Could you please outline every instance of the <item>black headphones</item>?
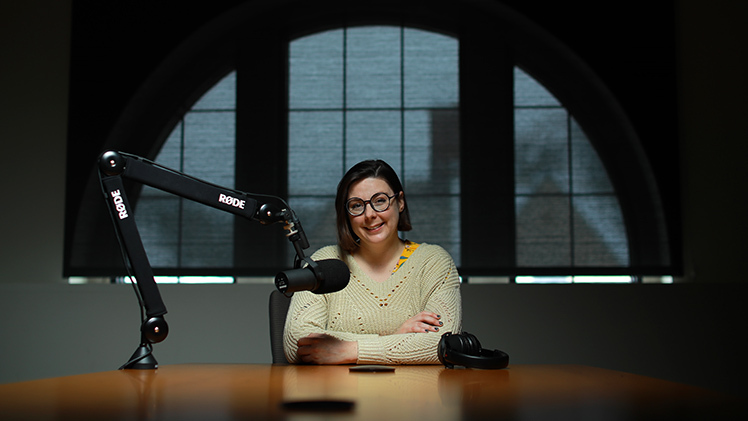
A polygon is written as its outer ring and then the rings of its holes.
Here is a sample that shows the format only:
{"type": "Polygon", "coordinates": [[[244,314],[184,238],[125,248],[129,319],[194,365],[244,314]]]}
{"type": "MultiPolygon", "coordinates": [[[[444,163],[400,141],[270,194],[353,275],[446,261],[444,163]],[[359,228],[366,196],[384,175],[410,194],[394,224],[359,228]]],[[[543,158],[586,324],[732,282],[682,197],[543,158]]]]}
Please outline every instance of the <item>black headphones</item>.
{"type": "Polygon", "coordinates": [[[509,356],[501,350],[486,350],[481,348],[481,344],[475,336],[466,332],[455,334],[448,332],[443,334],[438,345],[438,357],[441,363],[448,368],[454,368],[455,365],[464,366],[468,368],[489,369],[498,369],[507,368],[509,361],[509,356]]]}

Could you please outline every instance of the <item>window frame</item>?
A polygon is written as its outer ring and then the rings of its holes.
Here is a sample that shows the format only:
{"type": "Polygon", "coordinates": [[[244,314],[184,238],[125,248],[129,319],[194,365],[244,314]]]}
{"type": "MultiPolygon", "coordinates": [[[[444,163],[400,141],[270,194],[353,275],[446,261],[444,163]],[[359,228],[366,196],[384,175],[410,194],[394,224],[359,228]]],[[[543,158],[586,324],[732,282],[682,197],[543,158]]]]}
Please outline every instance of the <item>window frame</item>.
{"type": "MultiPolygon", "coordinates": [[[[655,179],[639,140],[623,109],[605,85],[573,52],[519,14],[501,5],[463,5],[447,1],[437,3],[428,11],[412,9],[412,2],[399,7],[375,6],[349,6],[342,11],[320,1],[315,14],[304,14],[303,7],[288,13],[279,6],[258,7],[257,2],[237,8],[215,20],[186,41],[138,90],[103,143],[103,149],[120,149],[152,159],[180,115],[179,110],[185,110],[227,72],[237,69],[236,189],[287,197],[286,141],[265,141],[265,139],[287,139],[287,41],[325,28],[369,24],[404,25],[457,36],[460,41],[461,160],[470,163],[471,171],[462,171],[462,244],[486,244],[463,254],[462,276],[575,275],[671,275],[679,273],[679,253],[668,233],[664,217],[655,179]],[[515,264],[514,223],[474,223],[482,220],[514,221],[513,158],[513,133],[512,66],[518,65],[555,95],[584,129],[604,164],[618,193],[630,241],[631,266],[623,268],[602,267],[519,268],[515,264]],[[487,206],[496,212],[490,215],[470,204],[474,198],[493,198],[487,206]],[[658,244],[639,240],[653,231],[658,233],[658,244]],[[486,179],[513,180],[493,185],[486,191],[486,179]],[[603,122],[595,120],[601,107],[609,110],[603,122]],[[657,264],[656,259],[669,252],[669,265],[657,264]],[[512,38],[513,45],[494,41],[512,38]],[[263,57],[261,66],[254,57],[263,57]],[[503,158],[498,166],[495,157],[503,158]],[[187,48],[197,44],[204,48],[187,48]],[[609,132],[618,134],[611,140],[609,132]]],[[[205,271],[184,269],[183,275],[211,274],[266,275],[288,265],[288,247],[279,233],[238,220],[235,236],[235,261],[246,259],[247,266],[205,271]],[[269,248],[276,260],[252,257],[269,248]]],[[[96,193],[95,173],[90,175],[81,205],[67,218],[74,234],[66,235],[65,276],[118,274],[118,251],[109,254],[106,268],[81,268],[71,264],[70,248],[84,220],[94,220],[89,229],[83,228],[84,241],[95,237],[97,227],[111,226],[105,216],[89,211],[86,207],[101,200],[96,193]]],[[[132,197],[137,200],[138,186],[130,186],[132,197]]]]}

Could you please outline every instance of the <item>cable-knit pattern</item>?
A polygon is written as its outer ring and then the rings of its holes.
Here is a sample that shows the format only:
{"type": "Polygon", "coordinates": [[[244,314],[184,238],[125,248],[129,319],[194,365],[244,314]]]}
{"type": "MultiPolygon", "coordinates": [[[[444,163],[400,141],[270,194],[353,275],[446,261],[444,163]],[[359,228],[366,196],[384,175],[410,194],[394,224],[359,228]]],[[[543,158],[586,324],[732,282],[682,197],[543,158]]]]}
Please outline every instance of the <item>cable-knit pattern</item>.
{"type": "Polygon", "coordinates": [[[339,292],[319,295],[306,291],[295,293],[291,301],[284,332],[284,349],[289,362],[297,362],[297,340],[313,332],[328,334],[342,340],[358,341],[358,364],[438,364],[437,347],[442,332],[459,332],[461,328],[461,305],[459,276],[451,256],[440,246],[423,243],[387,281],[379,283],[370,279],[356,263],[354,259],[336,246],[329,246],[319,250],[311,257],[315,260],[335,258],[344,261],[352,272],[348,286],[339,292]],[[393,334],[406,320],[422,311],[431,311],[440,315],[443,325],[438,332],[398,334],[393,334]]]}

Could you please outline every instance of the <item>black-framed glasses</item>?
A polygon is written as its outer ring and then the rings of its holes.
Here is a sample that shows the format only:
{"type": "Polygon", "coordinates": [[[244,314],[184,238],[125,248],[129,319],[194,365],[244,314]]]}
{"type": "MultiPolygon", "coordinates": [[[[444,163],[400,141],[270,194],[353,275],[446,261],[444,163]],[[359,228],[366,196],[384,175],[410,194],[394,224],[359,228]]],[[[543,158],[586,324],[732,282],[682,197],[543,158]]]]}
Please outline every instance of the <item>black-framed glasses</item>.
{"type": "Polygon", "coordinates": [[[346,203],[346,211],[352,216],[357,216],[362,215],[365,211],[366,204],[368,203],[375,212],[385,212],[390,206],[392,198],[396,197],[398,193],[396,193],[390,196],[383,192],[380,192],[373,195],[370,200],[366,200],[356,197],[350,198],[346,203]]]}

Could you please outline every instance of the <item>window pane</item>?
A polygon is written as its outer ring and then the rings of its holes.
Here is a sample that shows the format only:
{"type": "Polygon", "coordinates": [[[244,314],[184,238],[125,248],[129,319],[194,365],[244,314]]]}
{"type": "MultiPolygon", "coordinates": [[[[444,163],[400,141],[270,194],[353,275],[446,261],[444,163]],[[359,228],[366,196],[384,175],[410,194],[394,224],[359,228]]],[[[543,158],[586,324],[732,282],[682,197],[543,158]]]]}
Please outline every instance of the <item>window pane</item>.
{"type": "Polygon", "coordinates": [[[617,198],[612,195],[596,196],[574,196],[573,203],[574,215],[574,265],[579,266],[628,266],[629,262],[628,251],[628,245],[623,218],[617,198]]]}
{"type": "Polygon", "coordinates": [[[348,108],[354,108],[401,107],[401,44],[399,27],[361,27],[348,30],[346,40],[346,99],[348,108]]]}
{"type": "Polygon", "coordinates": [[[192,110],[232,110],[236,108],[236,72],[231,72],[206,93],[193,105],[192,110]]]}
{"type": "Polygon", "coordinates": [[[371,159],[381,159],[387,161],[400,175],[401,171],[401,147],[402,141],[401,126],[401,113],[397,111],[348,111],[347,115],[346,128],[346,163],[349,168],[362,160],[371,159]]]}
{"type": "Polygon", "coordinates": [[[573,283],[573,276],[517,276],[515,279],[515,283],[522,284],[569,284],[573,283]]]}
{"type": "Polygon", "coordinates": [[[413,230],[404,234],[404,238],[410,239],[417,242],[427,242],[440,245],[448,251],[457,265],[461,263],[460,230],[460,196],[453,196],[431,195],[425,196],[409,194],[408,202],[413,230]]]}
{"type": "Polygon", "coordinates": [[[572,278],[574,283],[633,283],[634,281],[633,276],[576,276],[572,278]]]}
{"type": "Polygon", "coordinates": [[[514,71],[514,103],[515,107],[535,106],[562,106],[559,102],[545,87],[519,68],[515,66],[514,71]]]}
{"type": "MultiPolygon", "coordinates": [[[[152,267],[176,267],[179,263],[179,254],[180,208],[180,198],[169,193],[147,186],[143,186],[139,200],[135,204],[136,208],[134,214],[144,248],[152,267]]],[[[181,142],[183,134],[183,123],[179,122],[165,142],[156,160],[160,164],[179,171],[182,167],[181,142]]]]}
{"type": "Polygon", "coordinates": [[[233,260],[233,227],[235,215],[221,211],[184,199],[181,241],[181,263],[183,267],[191,268],[212,267],[231,267],[233,260]]]}
{"type": "Polygon", "coordinates": [[[339,109],[343,107],[343,57],[343,41],[344,31],[340,29],[316,34],[296,40],[289,45],[289,105],[291,109],[310,109],[329,108],[339,109]]]}
{"type": "Polygon", "coordinates": [[[567,124],[567,114],[565,109],[515,109],[515,186],[517,194],[559,193],[569,193],[569,158],[567,124]]]}
{"type": "Polygon", "coordinates": [[[138,201],[134,217],[137,223],[142,242],[150,263],[154,267],[177,267],[179,263],[179,233],[181,220],[180,216],[180,199],[173,195],[148,187],[144,187],[141,196],[138,201]]]}
{"type": "Polygon", "coordinates": [[[342,163],[343,127],[343,111],[317,111],[315,112],[289,112],[289,148],[288,152],[289,168],[289,192],[290,196],[301,195],[325,195],[334,194],[337,184],[343,173],[342,163]]]}
{"type": "Polygon", "coordinates": [[[235,160],[235,114],[231,112],[203,112],[199,113],[189,113],[185,116],[184,123],[185,130],[184,135],[185,141],[183,156],[184,163],[183,171],[192,176],[229,188],[234,188],[235,160]]]}
{"type": "MultiPolygon", "coordinates": [[[[183,166],[182,145],[182,140],[184,132],[184,125],[183,121],[180,121],[171,133],[165,142],[157,156],[156,162],[164,166],[181,171],[183,166]]],[[[152,189],[150,187],[144,186],[144,195],[145,193],[145,189],[152,189]]],[[[158,192],[162,194],[169,194],[159,190],[158,192]]]]}
{"type": "Polygon", "coordinates": [[[559,197],[551,196],[521,196],[516,198],[516,229],[517,265],[521,267],[571,266],[571,230],[569,214],[569,198],[563,196],[559,197]]]}
{"type": "Polygon", "coordinates": [[[448,194],[460,194],[459,114],[457,110],[424,110],[422,111],[408,111],[404,112],[405,122],[405,168],[402,181],[410,193],[448,194]]]}
{"type": "Polygon", "coordinates": [[[596,152],[581,128],[575,120],[571,118],[571,141],[572,163],[572,184],[574,193],[606,193],[613,194],[614,190],[606,171],[596,152]]]}
{"type": "Polygon", "coordinates": [[[422,107],[455,107],[459,102],[458,65],[458,40],[454,38],[429,32],[406,28],[403,35],[404,43],[404,105],[409,108],[422,107]]]}
{"type": "Polygon", "coordinates": [[[206,283],[217,284],[228,284],[236,282],[233,277],[211,276],[178,276],[178,282],[184,284],[202,284],[206,283]]]}
{"type": "Polygon", "coordinates": [[[294,210],[301,221],[305,233],[310,243],[310,253],[328,245],[337,244],[334,199],[334,189],[331,196],[323,197],[309,197],[290,198],[289,205],[294,210]]]}

